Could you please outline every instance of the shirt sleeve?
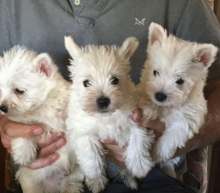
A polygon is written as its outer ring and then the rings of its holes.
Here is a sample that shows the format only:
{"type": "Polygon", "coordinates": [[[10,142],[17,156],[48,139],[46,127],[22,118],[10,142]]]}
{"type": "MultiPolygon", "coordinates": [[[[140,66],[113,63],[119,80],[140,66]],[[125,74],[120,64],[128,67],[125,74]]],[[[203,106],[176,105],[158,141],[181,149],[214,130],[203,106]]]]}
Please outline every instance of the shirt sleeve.
{"type": "MultiPolygon", "coordinates": [[[[210,6],[206,0],[189,0],[186,6],[179,23],[177,28],[176,35],[178,37],[185,40],[198,42],[201,43],[210,43],[216,46],[220,49],[220,28],[219,23],[210,6]]],[[[208,80],[210,80],[215,78],[220,77],[220,53],[218,52],[215,62],[212,65],[209,70],[209,73],[208,80]]]]}

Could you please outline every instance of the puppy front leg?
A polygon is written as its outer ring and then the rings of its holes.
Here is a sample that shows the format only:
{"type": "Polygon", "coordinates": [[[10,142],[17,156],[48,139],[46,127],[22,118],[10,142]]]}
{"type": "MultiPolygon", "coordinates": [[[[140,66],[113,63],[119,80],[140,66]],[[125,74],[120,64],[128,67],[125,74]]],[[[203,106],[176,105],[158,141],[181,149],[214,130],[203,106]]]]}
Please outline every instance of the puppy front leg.
{"type": "Polygon", "coordinates": [[[74,139],[74,147],[77,158],[82,170],[84,173],[86,177],[86,183],[89,188],[93,193],[97,193],[104,189],[107,182],[107,179],[105,175],[104,165],[105,165],[103,160],[104,152],[102,146],[97,137],[88,136],[84,136],[77,139],[74,139]]]}
{"type": "Polygon", "coordinates": [[[131,172],[131,171],[124,167],[119,167],[119,171],[120,175],[123,180],[124,184],[132,189],[135,189],[136,190],[138,186],[137,182],[134,176],[131,172]]]}
{"type": "Polygon", "coordinates": [[[161,137],[155,142],[152,152],[152,156],[154,161],[158,162],[165,161],[173,157],[177,149],[177,148],[181,148],[185,146],[186,141],[191,137],[188,136],[193,136],[193,134],[186,122],[184,124],[183,120],[182,122],[174,121],[176,122],[167,126],[166,125],[166,129],[161,137]]]}
{"type": "Polygon", "coordinates": [[[16,138],[11,141],[12,148],[12,152],[13,158],[16,164],[22,165],[26,166],[27,165],[31,162],[36,158],[36,153],[37,147],[36,142],[36,138],[16,138]]]}
{"type": "Polygon", "coordinates": [[[32,170],[26,167],[20,167],[18,171],[16,173],[16,179],[20,182],[22,190],[23,193],[44,193],[44,187],[42,183],[41,183],[39,179],[41,179],[42,173],[40,170],[32,170]]]}
{"type": "Polygon", "coordinates": [[[132,173],[135,176],[139,178],[146,176],[146,175],[152,167],[153,166],[152,161],[150,154],[151,146],[154,141],[154,135],[152,131],[147,131],[136,126],[136,125],[131,128],[131,133],[129,139],[128,145],[125,152],[125,158],[126,164],[128,168],[132,173]]]}

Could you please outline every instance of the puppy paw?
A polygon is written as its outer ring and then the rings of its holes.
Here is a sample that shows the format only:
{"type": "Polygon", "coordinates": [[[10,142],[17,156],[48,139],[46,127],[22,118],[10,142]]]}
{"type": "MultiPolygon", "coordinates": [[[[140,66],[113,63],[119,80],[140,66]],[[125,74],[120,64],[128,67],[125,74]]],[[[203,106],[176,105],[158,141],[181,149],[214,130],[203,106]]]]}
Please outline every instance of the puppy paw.
{"type": "Polygon", "coordinates": [[[135,178],[129,176],[123,179],[124,184],[134,190],[137,190],[138,186],[137,181],[136,182],[135,178]]]}
{"type": "Polygon", "coordinates": [[[36,146],[31,139],[17,138],[12,140],[12,156],[14,160],[15,163],[17,164],[26,166],[33,161],[36,157],[36,151],[37,147],[36,146]]]}
{"type": "Polygon", "coordinates": [[[21,165],[26,166],[30,163],[36,158],[36,154],[32,152],[31,153],[27,153],[15,152],[17,153],[13,153],[13,159],[15,163],[21,165]]]}
{"type": "Polygon", "coordinates": [[[102,191],[102,189],[103,191],[107,183],[107,179],[104,175],[102,176],[101,177],[96,179],[86,178],[86,183],[90,191],[92,191],[94,193],[98,193],[102,191]]]}
{"type": "Polygon", "coordinates": [[[80,193],[84,192],[84,188],[83,183],[79,182],[70,182],[72,183],[68,183],[65,187],[60,190],[60,193],[80,193]]]}
{"type": "Polygon", "coordinates": [[[152,158],[155,163],[159,163],[163,161],[162,160],[160,156],[161,155],[158,155],[157,151],[153,149],[152,152],[152,158]]]}
{"type": "Polygon", "coordinates": [[[158,142],[155,142],[154,146],[152,148],[152,158],[155,163],[158,163],[162,161],[162,159],[160,155],[160,151],[158,150],[160,150],[160,146],[158,142]]]}
{"type": "Polygon", "coordinates": [[[165,161],[169,159],[174,155],[175,151],[171,151],[171,150],[168,145],[164,143],[163,145],[158,142],[157,141],[153,147],[152,152],[152,157],[153,161],[155,161],[157,163],[165,161]]]}
{"type": "Polygon", "coordinates": [[[150,171],[153,166],[152,160],[150,156],[148,157],[139,157],[134,160],[132,160],[134,161],[129,163],[129,169],[133,175],[137,177],[138,178],[142,178],[146,176],[149,171],[150,171]]]}
{"type": "Polygon", "coordinates": [[[129,170],[125,169],[124,170],[120,170],[120,176],[122,177],[124,184],[132,189],[136,190],[138,186],[137,182],[135,178],[131,173],[129,170]]]}

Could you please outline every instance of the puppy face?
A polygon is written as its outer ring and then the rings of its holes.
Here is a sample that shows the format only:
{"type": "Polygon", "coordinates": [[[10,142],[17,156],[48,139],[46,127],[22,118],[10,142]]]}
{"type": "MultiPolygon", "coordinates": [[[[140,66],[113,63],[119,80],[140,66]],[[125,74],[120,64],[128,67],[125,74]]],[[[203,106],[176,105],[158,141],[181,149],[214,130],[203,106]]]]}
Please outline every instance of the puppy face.
{"type": "Polygon", "coordinates": [[[129,81],[132,81],[128,75],[130,69],[129,64],[129,59],[137,47],[138,46],[138,42],[136,38],[128,38],[123,44],[120,48],[103,46],[92,46],[90,45],[82,49],[77,46],[70,37],[65,37],[65,43],[66,47],[73,59],[71,62],[72,64],[70,70],[73,82],[74,90],[77,92],[79,100],[83,110],[89,114],[94,115],[92,114],[109,113],[113,112],[117,109],[121,108],[127,93],[129,89],[129,81]]]}
{"type": "Polygon", "coordinates": [[[149,80],[147,81],[146,90],[152,101],[158,105],[162,106],[173,107],[181,105],[189,96],[192,89],[195,84],[199,81],[205,81],[207,70],[210,66],[214,60],[217,52],[217,48],[210,44],[201,44],[193,43],[181,40],[173,36],[167,36],[167,32],[160,26],[156,24],[152,23],[149,28],[149,42],[147,51],[148,55],[147,67],[149,71],[149,80]]]}
{"type": "Polygon", "coordinates": [[[4,54],[4,55],[0,60],[0,111],[8,116],[14,116],[23,114],[35,109],[45,100],[50,90],[54,86],[49,80],[52,75],[56,69],[56,67],[53,67],[51,58],[46,54],[42,54],[38,55],[32,51],[28,50],[23,47],[16,46],[4,54]]]}

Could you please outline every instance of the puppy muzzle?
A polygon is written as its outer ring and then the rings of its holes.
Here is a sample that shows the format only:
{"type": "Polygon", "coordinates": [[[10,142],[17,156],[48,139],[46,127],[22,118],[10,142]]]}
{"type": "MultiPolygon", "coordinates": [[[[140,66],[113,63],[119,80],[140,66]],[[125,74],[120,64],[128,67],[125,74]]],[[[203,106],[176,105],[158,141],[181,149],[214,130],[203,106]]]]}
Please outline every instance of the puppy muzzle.
{"type": "Polygon", "coordinates": [[[6,105],[2,105],[1,104],[0,109],[3,113],[7,113],[8,111],[8,107],[6,105]]]}

